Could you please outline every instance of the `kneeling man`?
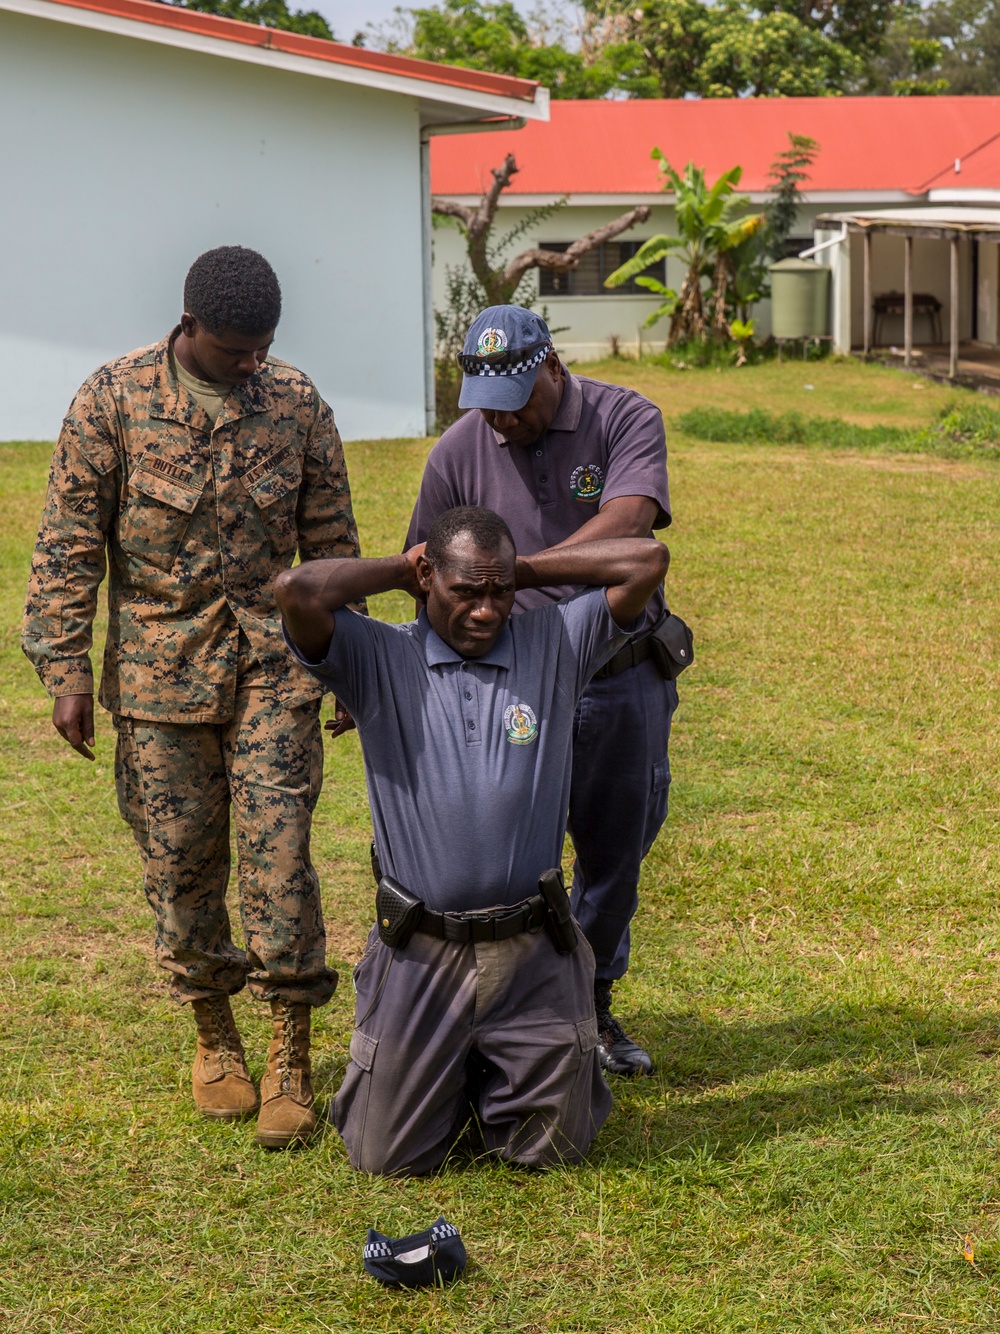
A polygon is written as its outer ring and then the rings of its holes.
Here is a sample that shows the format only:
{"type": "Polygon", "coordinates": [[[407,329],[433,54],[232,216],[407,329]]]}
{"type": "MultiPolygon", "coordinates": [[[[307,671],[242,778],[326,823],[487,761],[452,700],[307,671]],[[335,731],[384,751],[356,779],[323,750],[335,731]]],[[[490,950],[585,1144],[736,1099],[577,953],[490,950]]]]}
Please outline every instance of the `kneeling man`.
{"type": "Polygon", "coordinates": [[[595,671],[624,643],[668,569],[668,550],[655,539],[616,539],[572,545],[518,558],[507,526],[490,510],[464,506],[442,514],[425,542],[396,557],[309,562],[279,575],[275,590],[295,656],[347,706],[359,725],[381,875],[379,922],[355,971],[357,1011],[349,1066],[334,1109],[353,1166],[370,1173],[429,1173],[440,1167],[473,1110],[488,1153],[539,1169],[582,1157],[613,1105],[598,1059],[591,948],[569,920],[559,938],[557,895],[539,895],[539,876],[560,864],[569,796],[573,717],[578,695],[595,671]],[[390,625],[353,613],[346,603],[398,588],[426,602],[416,623],[390,625]],[[575,597],[509,618],[516,589],[566,584],[592,586],[575,597]]]}

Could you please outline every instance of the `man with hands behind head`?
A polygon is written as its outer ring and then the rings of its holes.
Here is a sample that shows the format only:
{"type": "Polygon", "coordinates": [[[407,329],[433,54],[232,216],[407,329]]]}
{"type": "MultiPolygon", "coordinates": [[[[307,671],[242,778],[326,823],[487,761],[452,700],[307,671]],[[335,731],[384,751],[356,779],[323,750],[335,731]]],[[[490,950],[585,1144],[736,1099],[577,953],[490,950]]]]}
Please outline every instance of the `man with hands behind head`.
{"type": "Polygon", "coordinates": [[[76,752],[93,760],[94,714],[90,650],[99,583],[109,568],[109,624],[99,701],[115,716],[118,805],[141,850],[146,895],[155,915],[157,962],[169,972],[173,999],[192,1004],[198,1032],[191,1090],[200,1113],[220,1120],[252,1115],[259,1107],[228,998],[245,986],[272,1006],[273,1032],[258,1121],[258,1141],[277,1149],[306,1138],[316,1123],[309,1069],[310,1008],[330,1000],[337,977],[327,966],[318,880],[309,855],[311,818],[322,780],[321,690],[308,674],[288,662],[274,601],[274,577],[294,561],[357,555],[358,547],[342,447],[330,410],[305,374],[268,354],[282,310],[279,283],[269,263],[253,250],[227,245],[200,255],[186,277],[181,322],[164,340],[99,367],[76,394],[56,446],[28,594],[22,645],[54,702],[53,725],[76,752]],[[231,812],[235,819],[244,950],[233,943],[226,903],[231,812]]]}
{"type": "Polygon", "coordinates": [[[651,538],[585,542],[518,558],[507,526],[490,510],[466,506],[445,513],[431,526],[426,543],[384,559],[310,562],[280,575],[275,588],[288,639],[299,661],[346,704],[360,728],[379,868],[378,924],[355,971],[357,1017],[348,1069],[335,1103],[335,1118],[354,1166],[369,1173],[429,1173],[439,1168],[472,1110],[488,1154],[539,1169],[582,1157],[613,1102],[597,1058],[593,952],[570,918],[564,890],[545,900],[538,892],[540,876],[559,866],[569,795],[574,708],[587,679],[625,643],[667,570],[667,549],[651,538]],[[416,622],[394,626],[352,613],[346,604],[392,588],[408,592],[426,603],[416,622]],[[514,618],[510,614],[517,590],[563,584],[588,587],[589,591],[514,618]],[[561,893],[564,934],[546,922],[561,893]],[[393,931],[396,906],[406,907],[408,934],[393,931]]]}

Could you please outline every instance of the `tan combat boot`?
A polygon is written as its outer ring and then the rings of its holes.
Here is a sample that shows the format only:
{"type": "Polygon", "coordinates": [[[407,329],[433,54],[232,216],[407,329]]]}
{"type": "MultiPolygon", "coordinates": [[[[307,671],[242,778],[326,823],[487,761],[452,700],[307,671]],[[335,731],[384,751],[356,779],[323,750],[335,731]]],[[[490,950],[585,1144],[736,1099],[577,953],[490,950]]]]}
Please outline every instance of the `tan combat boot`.
{"type": "Polygon", "coordinates": [[[266,1148],[281,1149],[306,1141],[315,1129],[317,1121],[310,1075],[310,1005],[275,999],[271,1001],[273,1020],[273,1034],[269,1049],[266,1073],[261,1080],[261,1107],[257,1127],[257,1143],[266,1148]]]}
{"type": "Polygon", "coordinates": [[[198,1046],[192,1076],[192,1087],[195,1105],[203,1116],[220,1120],[236,1120],[248,1117],[257,1110],[258,1100],[245,1060],[244,1050],[227,995],[194,1001],[192,1005],[198,1029],[198,1046]]]}

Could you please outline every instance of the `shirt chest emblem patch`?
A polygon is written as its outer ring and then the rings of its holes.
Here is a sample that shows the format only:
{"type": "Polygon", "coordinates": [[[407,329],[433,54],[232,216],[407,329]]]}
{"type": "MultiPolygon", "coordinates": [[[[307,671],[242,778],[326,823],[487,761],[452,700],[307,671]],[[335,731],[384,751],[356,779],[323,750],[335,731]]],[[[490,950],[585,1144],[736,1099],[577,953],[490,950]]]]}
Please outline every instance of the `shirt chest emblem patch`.
{"type": "Polygon", "coordinates": [[[605,479],[603,469],[595,464],[585,464],[577,467],[572,473],[570,479],[570,489],[576,499],[586,502],[596,501],[600,496],[604,488],[605,479]]]}
{"type": "Polygon", "coordinates": [[[503,721],[508,741],[516,745],[527,745],[534,741],[538,733],[538,726],[536,717],[530,706],[519,702],[515,702],[507,706],[504,712],[503,721]]]}

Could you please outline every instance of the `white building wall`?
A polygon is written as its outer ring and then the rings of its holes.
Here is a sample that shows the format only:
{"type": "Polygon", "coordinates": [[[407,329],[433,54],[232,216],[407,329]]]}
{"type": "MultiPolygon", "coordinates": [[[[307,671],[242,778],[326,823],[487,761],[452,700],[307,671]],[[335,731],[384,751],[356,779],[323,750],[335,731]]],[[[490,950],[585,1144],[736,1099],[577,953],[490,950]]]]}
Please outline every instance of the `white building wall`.
{"type": "Polygon", "coordinates": [[[978,318],[977,333],[979,341],[995,347],[1000,341],[1000,320],[998,316],[998,297],[1000,293],[1000,265],[997,260],[1000,255],[1000,245],[994,242],[979,243],[978,292],[978,318]]]}
{"type": "MultiPolygon", "coordinates": [[[[554,337],[561,353],[568,361],[591,361],[609,355],[611,336],[617,337],[621,351],[634,355],[641,342],[643,351],[662,351],[670,323],[666,318],[649,329],[642,328],[643,322],[662,302],[653,295],[624,295],[612,292],[602,296],[544,297],[537,304],[547,308],[551,327],[566,326],[554,337]]],[[[519,236],[506,253],[506,258],[543,242],[571,242],[627,212],[629,205],[569,205],[519,236]]],[[[446,224],[434,228],[433,291],[435,310],[441,310],[446,297],[445,268],[464,264],[465,242],[457,226],[446,224]]],[[[649,220],[619,235],[621,241],[639,241],[660,233],[675,233],[674,207],[667,204],[653,207],[649,220]]],[[[492,233],[496,238],[526,219],[533,210],[513,202],[502,204],[492,233]]],[[[794,232],[803,238],[803,249],[812,243],[813,219],[821,207],[804,205],[794,232]]],[[[770,300],[759,303],[752,312],[759,337],[770,333],[770,300]]],[[[667,286],[680,290],[686,267],[678,257],[667,258],[667,286]]],[[[537,271],[531,276],[531,293],[538,294],[537,271]]]]}
{"type": "Polygon", "coordinates": [[[842,354],[849,354],[851,350],[851,257],[850,238],[838,240],[842,235],[842,228],[817,228],[814,233],[814,244],[818,245],[837,240],[837,244],[829,245],[814,256],[815,262],[831,269],[830,294],[830,329],[833,351],[842,354]]]}
{"type": "Polygon", "coordinates": [[[0,154],[5,203],[0,220],[0,439],[53,438],[76,387],[102,361],[161,338],[179,318],[184,274],[196,255],[219,244],[242,244],[260,250],[275,267],[283,288],[284,312],[273,351],[310,373],[331,405],[346,438],[423,435],[425,418],[418,109],[411,98],[283,72],[3,12],[0,16],[0,117],[5,128],[0,154]]]}

